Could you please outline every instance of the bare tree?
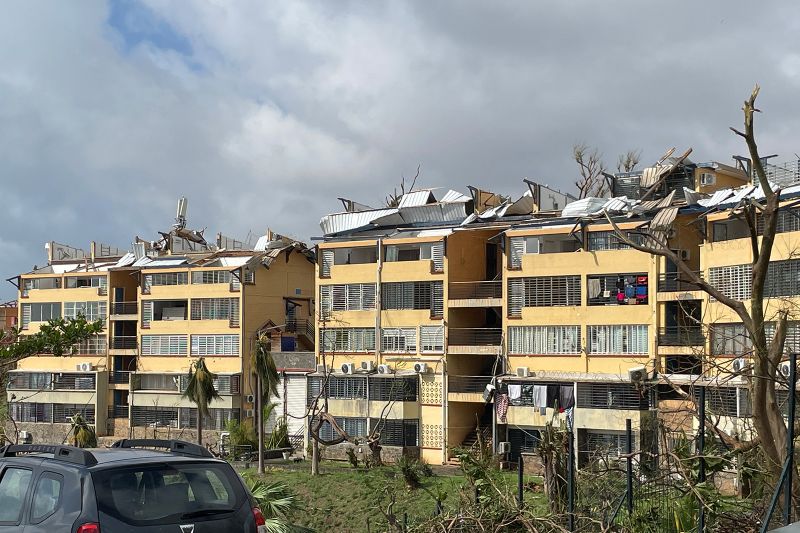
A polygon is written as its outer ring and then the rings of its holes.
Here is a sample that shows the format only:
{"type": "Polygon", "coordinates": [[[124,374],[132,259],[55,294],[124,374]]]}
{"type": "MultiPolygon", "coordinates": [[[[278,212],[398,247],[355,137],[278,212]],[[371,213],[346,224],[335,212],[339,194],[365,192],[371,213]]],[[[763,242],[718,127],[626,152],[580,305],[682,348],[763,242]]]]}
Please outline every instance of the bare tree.
{"type": "Polygon", "coordinates": [[[417,168],[416,173],[412,179],[407,191],[406,188],[406,178],[401,174],[400,190],[399,193],[397,187],[394,188],[392,193],[386,196],[384,201],[386,206],[390,208],[398,207],[400,200],[405,193],[413,191],[416,182],[420,174],[421,164],[419,164],[417,168]]]}
{"type": "Polygon", "coordinates": [[[665,234],[655,231],[644,232],[645,239],[639,243],[633,241],[606,215],[618,237],[632,248],[666,258],[675,264],[681,277],[687,282],[697,287],[731,310],[739,317],[751,340],[753,347],[753,364],[748,379],[752,402],[752,419],[766,463],[767,471],[777,480],[787,454],[784,445],[787,428],[778,404],[776,392],[777,370],[783,356],[789,309],[777,301],[778,308],[774,313],[775,325],[773,339],[768,339],[765,314],[765,302],[767,273],[775,239],[779,209],[780,189],[774,190],[767,178],[758,149],[754,133],[754,113],[760,111],[754,106],[760,89],[757,85],[744,103],[744,132],[731,128],[736,134],[744,138],[748,147],[753,167],[753,177],[758,180],[765,197],[762,202],[751,199],[743,200],[742,211],[749,228],[749,237],[752,256],[752,288],[749,306],[744,302],[732,298],[693,271],[670,247],[665,234]],[[763,227],[758,223],[757,219],[763,220],[763,227]]]}
{"type": "Polygon", "coordinates": [[[602,155],[597,148],[591,148],[584,143],[577,143],[573,145],[573,158],[577,164],[580,176],[575,183],[578,190],[578,198],[581,199],[588,197],[602,197],[610,192],[607,181],[604,178],[605,166],[602,160],[602,155]]]}
{"type": "Polygon", "coordinates": [[[641,151],[639,150],[629,150],[624,154],[620,154],[618,157],[617,168],[617,172],[629,172],[633,171],[640,161],[641,151]]]}

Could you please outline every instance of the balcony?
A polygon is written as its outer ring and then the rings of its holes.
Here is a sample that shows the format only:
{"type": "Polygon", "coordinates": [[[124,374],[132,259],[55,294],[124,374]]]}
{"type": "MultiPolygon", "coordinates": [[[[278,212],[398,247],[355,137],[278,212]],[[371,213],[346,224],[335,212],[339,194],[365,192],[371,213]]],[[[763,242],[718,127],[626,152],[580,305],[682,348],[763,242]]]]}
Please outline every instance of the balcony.
{"type": "Polygon", "coordinates": [[[472,354],[497,354],[500,348],[502,341],[502,328],[448,328],[448,350],[453,353],[472,354]]]}
{"type": "Polygon", "coordinates": [[[117,418],[122,418],[127,419],[129,416],[129,405],[113,405],[108,407],[108,418],[114,419],[117,418]]]}
{"type": "Polygon", "coordinates": [[[108,380],[108,384],[128,384],[130,381],[130,371],[122,371],[116,370],[109,373],[108,380]]]}
{"type": "MultiPolygon", "coordinates": [[[[696,285],[689,283],[685,274],[677,272],[663,274],[659,275],[658,292],[687,292],[700,290],[696,285]]],[[[697,271],[693,272],[702,278],[703,276],[702,272],[697,271]]]]}
{"type": "Polygon", "coordinates": [[[111,320],[138,320],[138,305],[136,301],[132,301],[130,302],[114,302],[111,304],[110,315],[111,320]]]}
{"type": "Polygon", "coordinates": [[[671,326],[659,328],[658,340],[659,346],[700,346],[704,344],[705,340],[705,336],[701,326],[671,326]]]}
{"type": "Polygon", "coordinates": [[[94,374],[84,373],[72,373],[60,372],[56,373],[40,372],[11,372],[9,375],[9,381],[7,385],[7,390],[68,391],[94,391],[96,382],[94,374]]]}
{"type": "Polygon", "coordinates": [[[109,353],[112,355],[136,355],[138,340],[136,336],[115,336],[110,339],[109,353]]]}
{"type": "Polygon", "coordinates": [[[449,307],[502,307],[502,281],[472,281],[470,282],[450,282],[448,289],[448,303],[449,307]]]}
{"type": "Polygon", "coordinates": [[[475,402],[484,402],[483,394],[487,385],[492,381],[492,376],[464,376],[450,375],[448,378],[448,397],[450,401],[475,402]]]}

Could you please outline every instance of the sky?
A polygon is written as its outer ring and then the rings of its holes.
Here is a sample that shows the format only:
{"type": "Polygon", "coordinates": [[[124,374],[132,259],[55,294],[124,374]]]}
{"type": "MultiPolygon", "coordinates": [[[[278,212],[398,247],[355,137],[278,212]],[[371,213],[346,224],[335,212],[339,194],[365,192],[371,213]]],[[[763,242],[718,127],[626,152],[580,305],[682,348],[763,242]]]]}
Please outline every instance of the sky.
{"type": "Polygon", "coordinates": [[[178,197],[187,196],[189,227],[242,238],[271,229],[306,240],[319,235],[319,217],[340,210],[339,196],[376,206],[420,165],[417,186],[465,189],[468,184],[518,196],[525,177],[571,192],[577,174],[571,147],[578,141],[598,148],[612,169],[619,154],[631,149],[641,150],[642,165],[653,163],[667,148],[693,148],[692,160],[731,162],[731,155],[746,153],[744,143],[727,129],[742,123],[741,105],[756,82],[762,86],[756,128],[762,154],[779,154],[778,161],[792,160],[799,151],[800,3],[723,1],[652,3],[637,1],[487,1],[453,0],[395,2],[270,0],[174,0],[57,2],[21,0],[4,2],[0,26],[0,267],[0,300],[15,297],[15,288],[3,280],[46,263],[44,243],[50,240],[86,248],[92,240],[127,248],[136,236],[151,240],[172,224],[178,197]]]}

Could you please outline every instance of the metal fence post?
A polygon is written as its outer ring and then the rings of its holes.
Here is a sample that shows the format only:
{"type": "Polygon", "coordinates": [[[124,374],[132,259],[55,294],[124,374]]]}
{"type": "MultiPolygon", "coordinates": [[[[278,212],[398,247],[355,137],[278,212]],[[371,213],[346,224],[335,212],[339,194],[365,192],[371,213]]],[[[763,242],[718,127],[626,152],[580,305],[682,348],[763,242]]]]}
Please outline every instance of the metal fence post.
{"type": "Polygon", "coordinates": [[[523,507],[524,502],[523,495],[523,472],[524,468],[523,461],[523,457],[521,452],[518,459],[518,504],[520,511],[523,507]]]}
{"type": "Polygon", "coordinates": [[[785,483],[784,504],[783,516],[785,525],[789,525],[792,517],[792,489],[794,469],[793,465],[794,453],[795,449],[794,444],[794,434],[795,412],[796,372],[797,354],[793,352],[790,356],[789,383],[788,406],[787,449],[787,474],[785,483]]]}
{"type": "Polygon", "coordinates": [[[629,516],[633,514],[633,475],[632,454],[633,450],[632,441],[632,426],[631,419],[626,419],[626,451],[627,455],[626,468],[626,492],[627,508],[629,516]]]}
{"type": "Polygon", "coordinates": [[[568,530],[573,533],[575,529],[574,510],[574,493],[575,473],[574,450],[574,440],[572,431],[568,431],[568,461],[567,465],[568,473],[567,485],[568,495],[568,530]]]}
{"type": "MultiPolygon", "coordinates": [[[[698,452],[699,458],[698,479],[698,483],[702,483],[706,481],[705,464],[705,423],[706,387],[700,387],[699,392],[699,418],[700,432],[698,438],[698,452]]],[[[705,529],[705,512],[704,503],[698,495],[698,522],[697,529],[698,533],[704,533],[705,529]]]]}

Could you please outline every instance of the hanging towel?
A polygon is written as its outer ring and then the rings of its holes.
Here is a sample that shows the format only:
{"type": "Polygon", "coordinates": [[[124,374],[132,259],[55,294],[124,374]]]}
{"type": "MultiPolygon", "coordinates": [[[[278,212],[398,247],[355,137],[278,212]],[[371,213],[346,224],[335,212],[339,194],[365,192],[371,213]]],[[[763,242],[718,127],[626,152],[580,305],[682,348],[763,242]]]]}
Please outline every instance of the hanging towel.
{"type": "Polygon", "coordinates": [[[572,384],[568,385],[561,385],[559,393],[559,408],[566,410],[572,408],[574,405],[574,388],[572,384]]]}
{"type": "Polygon", "coordinates": [[[495,404],[498,421],[498,423],[503,424],[507,423],[506,417],[509,405],[509,396],[505,394],[498,394],[495,399],[495,404]]]}
{"type": "Polygon", "coordinates": [[[594,298],[598,297],[601,293],[601,286],[600,279],[596,278],[590,278],[588,281],[588,294],[589,298],[594,298]]]}
{"type": "Polygon", "coordinates": [[[547,385],[547,407],[555,408],[559,398],[560,390],[560,385],[547,385]]]}
{"type": "Polygon", "coordinates": [[[511,402],[515,403],[521,399],[522,386],[518,384],[509,384],[507,388],[508,388],[508,397],[511,402]]]}
{"type": "Polygon", "coordinates": [[[534,385],[532,393],[533,395],[533,406],[541,408],[547,406],[547,386],[541,385],[534,385]]]}

